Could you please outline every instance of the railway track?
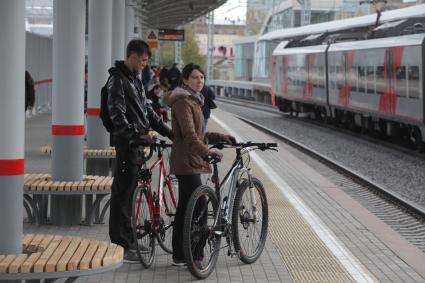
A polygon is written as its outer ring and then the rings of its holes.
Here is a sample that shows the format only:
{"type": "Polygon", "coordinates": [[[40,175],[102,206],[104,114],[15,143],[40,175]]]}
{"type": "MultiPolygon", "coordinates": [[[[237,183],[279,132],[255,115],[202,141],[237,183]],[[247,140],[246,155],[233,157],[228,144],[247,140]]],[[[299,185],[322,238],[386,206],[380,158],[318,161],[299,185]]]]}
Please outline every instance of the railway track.
{"type": "Polygon", "coordinates": [[[275,137],[306,155],[309,159],[308,163],[313,162],[315,167],[319,170],[321,174],[327,177],[339,187],[400,234],[404,238],[425,252],[425,208],[376,183],[346,167],[314,150],[313,150],[282,134],[243,117],[237,116],[241,120],[275,137]]]}

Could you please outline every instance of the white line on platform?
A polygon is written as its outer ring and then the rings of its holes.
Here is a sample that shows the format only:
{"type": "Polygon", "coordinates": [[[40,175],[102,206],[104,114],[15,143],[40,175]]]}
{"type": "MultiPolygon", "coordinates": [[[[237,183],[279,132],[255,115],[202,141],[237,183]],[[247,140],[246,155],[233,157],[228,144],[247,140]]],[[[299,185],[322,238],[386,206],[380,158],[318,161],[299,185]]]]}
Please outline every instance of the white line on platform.
{"type": "MultiPolygon", "coordinates": [[[[312,211],[286,182],[261,158],[254,152],[251,152],[250,154],[264,172],[269,176],[271,180],[281,191],[284,195],[303,217],[314,231],[345,268],[350,275],[358,282],[378,282],[373,279],[364,267],[358,260],[345,246],[316,214],[312,211]]],[[[234,136],[237,140],[241,141],[244,140],[223,122],[214,115],[211,115],[212,120],[213,119],[230,134],[234,136]]]]}

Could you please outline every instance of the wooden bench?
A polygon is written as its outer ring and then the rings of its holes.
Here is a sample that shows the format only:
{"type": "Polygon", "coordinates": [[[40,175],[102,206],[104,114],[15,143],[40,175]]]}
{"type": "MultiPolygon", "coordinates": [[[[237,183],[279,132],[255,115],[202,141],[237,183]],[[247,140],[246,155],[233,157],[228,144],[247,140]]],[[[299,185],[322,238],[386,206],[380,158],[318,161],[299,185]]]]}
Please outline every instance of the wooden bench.
{"type": "Polygon", "coordinates": [[[80,276],[95,274],[116,269],[122,265],[124,252],[122,247],[106,241],[83,239],[79,237],[75,237],[55,235],[40,235],[26,234],[23,239],[23,253],[18,255],[0,255],[0,280],[40,280],[45,279],[51,282],[59,278],[68,278],[65,282],[73,282],[80,276]]]}
{"type": "MultiPolygon", "coordinates": [[[[116,154],[115,149],[111,147],[107,149],[90,149],[84,148],[83,151],[84,158],[115,158],[116,154]]],[[[52,150],[51,146],[44,146],[40,148],[41,152],[45,154],[51,154],[52,150]]]]}
{"type": "Polygon", "coordinates": [[[108,200],[101,210],[100,215],[95,215],[100,208],[101,202],[111,191],[113,177],[109,176],[91,176],[93,175],[83,176],[83,181],[52,181],[50,174],[24,174],[24,205],[30,222],[40,223],[44,223],[46,219],[47,204],[48,200],[46,197],[50,195],[96,195],[96,200],[92,203],[86,205],[86,224],[99,223],[103,223],[103,220],[110,201],[108,200]]]}

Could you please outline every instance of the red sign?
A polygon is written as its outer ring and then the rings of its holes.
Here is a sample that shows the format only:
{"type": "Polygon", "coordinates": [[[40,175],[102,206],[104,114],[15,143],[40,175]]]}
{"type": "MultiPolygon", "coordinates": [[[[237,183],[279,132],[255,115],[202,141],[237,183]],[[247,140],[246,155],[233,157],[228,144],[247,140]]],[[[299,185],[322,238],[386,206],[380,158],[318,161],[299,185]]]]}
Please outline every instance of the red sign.
{"type": "Polygon", "coordinates": [[[148,39],[152,39],[151,40],[153,39],[154,40],[158,39],[157,38],[154,32],[153,31],[148,35],[148,39]]]}
{"type": "Polygon", "coordinates": [[[158,40],[171,41],[184,41],[184,30],[163,29],[162,29],[159,29],[158,32],[158,40]]]}

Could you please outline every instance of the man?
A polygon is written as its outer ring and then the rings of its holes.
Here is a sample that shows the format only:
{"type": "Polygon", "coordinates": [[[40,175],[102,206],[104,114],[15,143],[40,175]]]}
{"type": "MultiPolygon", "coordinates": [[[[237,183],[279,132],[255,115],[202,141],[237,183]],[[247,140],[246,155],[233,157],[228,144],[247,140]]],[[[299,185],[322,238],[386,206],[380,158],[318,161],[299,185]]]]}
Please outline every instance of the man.
{"type": "Polygon", "coordinates": [[[204,97],[204,103],[202,107],[203,114],[204,116],[204,122],[205,128],[203,129],[207,132],[208,122],[209,117],[210,119],[211,109],[215,109],[217,107],[215,103],[214,104],[214,100],[216,97],[214,93],[211,89],[210,87],[205,84],[201,91],[201,93],[204,97]]]}
{"type": "Polygon", "coordinates": [[[153,141],[147,133],[151,127],[162,135],[172,138],[171,129],[161,120],[147,103],[142,83],[137,77],[147,64],[151,54],[150,48],[144,41],[135,39],[130,41],[127,46],[125,61],[116,61],[115,66],[109,70],[110,76],[108,83],[108,111],[114,128],[112,136],[116,151],[116,164],[112,186],[110,210],[109,233],[112,242],[122,246],[125,250],[124,261],[130,263],[135,263],[139,261],[134,249],[136,244],[131,227],[131,202],[134,190],[137,184],[137,173],[143,150],[129,145],[131,139],[142,139],[148,144],[153,141]]]}
{"type": "Polygon", "coordinates": [[[170,90],[172,90],[178,86],[180,82],[181,77],[181,73],[177,66],[179,65],[176,63],[175,63],[171,66],[173,67],[169,70],[168,71],[168,82],[170,85],[170,90]]]}

